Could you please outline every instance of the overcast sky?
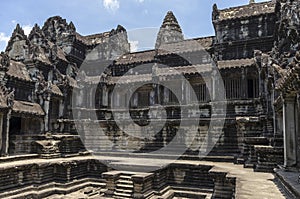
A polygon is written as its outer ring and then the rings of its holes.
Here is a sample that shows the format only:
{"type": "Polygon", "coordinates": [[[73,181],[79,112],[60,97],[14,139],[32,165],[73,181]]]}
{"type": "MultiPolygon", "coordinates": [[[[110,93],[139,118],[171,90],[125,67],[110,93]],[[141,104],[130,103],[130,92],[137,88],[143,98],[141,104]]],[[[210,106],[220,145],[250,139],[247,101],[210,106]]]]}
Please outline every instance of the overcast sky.
{"type": "MultiPolygon", "coordinates": [[[[219,8],[225,8],[240,5],[248,4],[250,0],[12,0],[1,0],[0,27],[0,51],[5,49],[6,44],[13,30],[18,22],[28,35],[33,25],[36,23],[42,26],[47,18],[57,15],[67,19],[68,22],[73,21],[78,32],[83,35],[105,32],[117,27],[118,23],[123,26],[129,31],[129,38],[133,43],[133,50],[147,48],[151,48],[151,42],[145,43],[138,41],[141,37],[154,37],[165,15],[169,10],[173,11],[179,22],[186,38],[190,38],[197,37],[214,35],[213,27],[211,23],[212,4],[217,3],[219,8]]],[[[261,2],[266,0],[256,0],[256,2],[261,2]]]]}

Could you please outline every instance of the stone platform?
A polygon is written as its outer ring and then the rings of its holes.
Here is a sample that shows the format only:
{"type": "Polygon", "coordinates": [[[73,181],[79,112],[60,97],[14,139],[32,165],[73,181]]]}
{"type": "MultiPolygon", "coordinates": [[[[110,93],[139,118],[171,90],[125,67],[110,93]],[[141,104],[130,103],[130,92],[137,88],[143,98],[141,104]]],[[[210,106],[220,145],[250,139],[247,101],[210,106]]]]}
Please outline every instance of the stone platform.
{"type": "MultiPolygon", "coordinates": [[[[153,186],[162,185],[154,189],[161,192],[151,192],[151,198],[209,198],[215,194],[235,193],[235,197],[241,199],[255,198],[259,199],[264,198],[280,199],[285,197],[276,186],[274,182],[274,176],[269,173],[255,173],[252,169],[226,162],[220,162],[189,160],[175,160],[171,162],[167,159],[142,158],[103,156],[83,156],[66,158],[46,159],[33,158],[26,160],[22,159],[11,162],[6,162],[0,163],[1,176],[0,177],[1,184],[0,198],[21,198],[19,196],[29,193],[30,198],[71,198],[77,194],[82,198],[103,198],[106,190],[108,179],[105,179],[104,173],[113,171],[109,166],[122,166],[124,170],[122,172],[126,174],[121,178],[125,178],[129,170],[134,171],[138,168],[145,168],[150,166],[154,171],[149,172],[155,174],[153,186]],[[166,164],[168,169],[163,169],[166,164]]],[[[139,182],[151,178],[151,174],[134,176],[133,179],[139,182]]],[[[224,198],[232,198],[228,196],[224,198]]]]}

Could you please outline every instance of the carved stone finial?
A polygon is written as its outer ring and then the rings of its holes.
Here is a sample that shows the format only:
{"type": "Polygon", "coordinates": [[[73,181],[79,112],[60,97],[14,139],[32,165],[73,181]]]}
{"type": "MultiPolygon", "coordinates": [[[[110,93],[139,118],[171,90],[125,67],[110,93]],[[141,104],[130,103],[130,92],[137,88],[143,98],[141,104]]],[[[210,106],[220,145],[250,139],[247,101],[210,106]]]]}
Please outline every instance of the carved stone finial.
{"type": "Polygon", "coordinates": [[[253,4],[256,3],[255,0],[249,0],[249,4],[253,4]]]}
{"type": "Polygon", "coordinates": [[[163,21],[163,23],[161,27],[163,28],[167,28],[169,26],[173,27],[176,31],[181,32],[182,32],[181,28],[175,16],[172,11],[168,11],[166,16],[165,17],[163,21]]]}
{"type": "Polygon", "coordinates": [[[68,26],[70,31],[72,32],[76,32],[76,30],[75,26],[72,21],[68,24],[70,25],[68,26]]]}
{"type": "Polygon", "coordinates": [[[36,23],[35,25],[31,31],[28,37],[30,41],[31,40],[33,40],[31,39],[35,36],[33,35],[38,35],[38,37],[42,37],[42,32],[40,28],[36,23]]]}
{"type": "Polygon", "coordinates": [[[217,5],[218,4],[214,4],[213,6],[212,19],[214,20],[218,19],[219,15],[219,11],[217,5]]]}

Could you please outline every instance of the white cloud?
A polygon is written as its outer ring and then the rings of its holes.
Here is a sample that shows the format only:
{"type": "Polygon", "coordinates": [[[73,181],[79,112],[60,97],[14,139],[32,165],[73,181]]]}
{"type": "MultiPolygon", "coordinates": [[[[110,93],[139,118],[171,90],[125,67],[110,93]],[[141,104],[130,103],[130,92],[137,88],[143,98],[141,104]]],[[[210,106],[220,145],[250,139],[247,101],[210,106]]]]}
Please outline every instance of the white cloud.
{"type": "Polygon", "coordinates": [[[33,27],[33,26],[29,24],[27,25],[23,25],[22,28],[24,31],[25,35],[27,35],[27,37],[30,33],[33,27]]]}
{"type": "Polygon", "coordinates": [[[6,42],[7,43],[8,42],[10,37],[6,36],[6,34],[2,32],[0,32],[0,42],[6,42]]]}
{"type": "Polygon", "coordinates": [[[143,0],[136,0],[137,2],[142,3],[145,1],[143,0]]]}
{"type": "Polygon", "coordinates": [[[0,51],[5,50],[5,46],[6,47],[10,37],[6,36],[6,34],[2,32],[0,32],[0,51]]]}
{"type": "Polygon", "coordinates": [[[11,22],[12,24],[16,24],[18,22],[16,20],[12,20],[11,22]]]}
{"type": "Polygon", "coordinates": [[[105,8],[106,9],[111,12],[115,12],[119,9],[120,5],[120,4],[119,0],[103,0],[103,5],[105,8]]]}
{"type": "Polygon", "coordinates": [[[139,41],[130,41],[129,39],[130,47],[130,51],[133,52],[137,52],[138,51],[138,47],[139,41]]]}

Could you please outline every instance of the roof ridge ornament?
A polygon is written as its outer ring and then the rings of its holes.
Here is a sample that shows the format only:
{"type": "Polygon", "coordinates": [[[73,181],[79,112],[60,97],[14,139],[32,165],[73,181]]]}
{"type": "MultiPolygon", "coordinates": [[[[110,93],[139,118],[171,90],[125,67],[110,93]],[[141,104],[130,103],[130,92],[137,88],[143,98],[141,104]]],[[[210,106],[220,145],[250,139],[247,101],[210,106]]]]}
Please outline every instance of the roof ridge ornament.
{"type": "Polygon", "coordinates": [[[255,0],[249,0],[249,4],[253,4],[256,3],[255,0]]]}

